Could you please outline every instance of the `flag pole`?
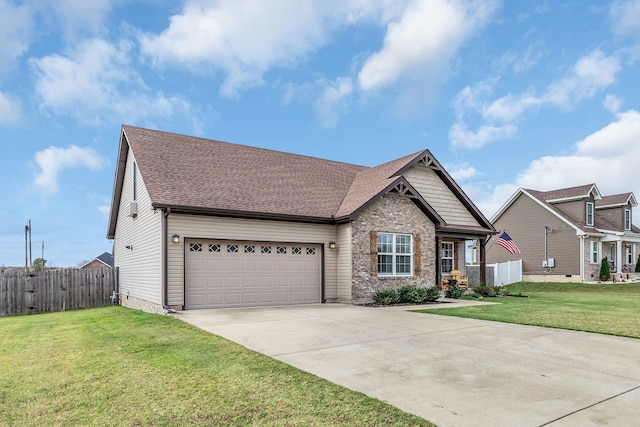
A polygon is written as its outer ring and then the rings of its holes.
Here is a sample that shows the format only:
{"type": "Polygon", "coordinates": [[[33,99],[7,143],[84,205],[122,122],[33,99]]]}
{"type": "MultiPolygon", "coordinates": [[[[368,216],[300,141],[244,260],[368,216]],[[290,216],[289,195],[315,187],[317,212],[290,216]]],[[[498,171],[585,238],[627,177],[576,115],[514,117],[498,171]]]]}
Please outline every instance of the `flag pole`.
{"type": "Polygon", "coordinates": [[[503,235],[501,234],[507,230],[502,230],[497,233],[489,238],[489,240],[491,243],[491,245],[486,248],[485,251],[487,251],[495,244],[495,240],[497,239],[493,239],[493,237],[503,235]]]}

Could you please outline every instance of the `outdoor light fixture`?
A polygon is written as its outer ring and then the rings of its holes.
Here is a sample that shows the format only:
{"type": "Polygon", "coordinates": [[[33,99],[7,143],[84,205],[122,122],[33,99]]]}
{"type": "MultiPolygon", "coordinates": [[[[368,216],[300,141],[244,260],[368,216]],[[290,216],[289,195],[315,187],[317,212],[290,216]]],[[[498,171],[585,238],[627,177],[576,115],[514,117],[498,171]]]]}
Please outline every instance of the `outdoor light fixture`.
{"type": "Polygon", "coordinates": [[[172,237],[172,241],[175,245],[176,244],[180,243],[180,236],[178,234],[174,234],[172,237]]]}
{"type": "Polygon", "coordinates": [[[329,244],[329,249],[335,249],[336,247],[336,243],[334,241],[330,241],[329,244]]]}

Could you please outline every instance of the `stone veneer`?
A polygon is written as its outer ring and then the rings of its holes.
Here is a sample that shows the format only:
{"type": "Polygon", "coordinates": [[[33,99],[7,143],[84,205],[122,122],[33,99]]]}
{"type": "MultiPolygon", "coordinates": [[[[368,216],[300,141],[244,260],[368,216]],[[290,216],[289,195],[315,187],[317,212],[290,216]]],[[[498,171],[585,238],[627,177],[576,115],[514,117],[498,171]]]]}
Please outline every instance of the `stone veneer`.
{"type": "Polygon", "coordinates": [[[436,281],[435,266],[435,226],[427,216],[407,197],[394,194],[387,194],[366,207],[351,224],[352,230],[352,289],[351,302],[357,304],[364,304],[372,302],[372,296],[378,289],[395,288],[410,284],[422,287],[434,286],[436,281]],[[370,239],[371,231],[383,233],[394,233],[411,234],[415,238],[416,234],[420,234],[421,244],[421,272],[415,276],[394,277],[371,275],[371,264],[370,239]]]}
{"type": "Polygon", "coordinates": [[[120,299],[119,301],[122,306],[134,309],[137,309],[145,312],[157,314],[166,314],[166,310],[161,305],[153,303],[131,296],[127,296],[125,291],[125,293],[120,295],[120,299]]]}

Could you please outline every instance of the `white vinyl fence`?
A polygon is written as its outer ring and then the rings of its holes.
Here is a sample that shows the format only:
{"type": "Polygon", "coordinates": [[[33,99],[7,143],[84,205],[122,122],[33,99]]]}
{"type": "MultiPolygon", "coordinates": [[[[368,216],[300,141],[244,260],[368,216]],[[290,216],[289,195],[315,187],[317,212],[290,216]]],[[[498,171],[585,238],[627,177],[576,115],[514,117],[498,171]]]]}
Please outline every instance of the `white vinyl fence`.
{"type": "Polygon", "coordinates": [[[522,281],[522,260],[517,260],[515,261],[508,261],[503,263],[489,264],[487,266],[487,270],[494,268],[493,282],[494,285],[501,286],[522,281]]]}

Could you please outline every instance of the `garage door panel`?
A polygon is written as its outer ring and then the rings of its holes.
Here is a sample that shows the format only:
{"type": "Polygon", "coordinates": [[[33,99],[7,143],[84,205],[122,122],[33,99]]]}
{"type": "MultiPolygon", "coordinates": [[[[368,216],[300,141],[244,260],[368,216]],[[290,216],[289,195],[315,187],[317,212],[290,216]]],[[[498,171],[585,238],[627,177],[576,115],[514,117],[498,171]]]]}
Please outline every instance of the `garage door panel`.
{"type": "Polygon", "coordinates": [[[320,302],[321,276],[320,251],[317,246],[300,244],[296,245],[276,243],[271,244],[244,242],[194,241],[186,244],[185,308],[212,308],[313,303],[320,302]]]}
{"type": "Polygon", "coordinates": [[[272,288],[274,285],[274,277],[269,275],[270,276],[259,276],[258,281],[259,279],[259,287],[262,288],[272,288]]]}
{"type": "Polygon", "coordinates": [[[243,300],[243,304],[252,305],[256,305],[258,301],[258,293],[256,292],[244,292],[242,295],[243,300]]]}
{"type": "Polygon", "coordinates": [[[240,276],[229,276],[224,279],[226,289],[241,288],[242,286],[242,277],[240,276]]]}
{"type": "Polygon", "coordinates": [[[253,272],[257,271],[258,267],[258,265],[257,260],[251,259],[247,259],[249,260],[243,260],[242,263],[242,271],[253,271],[253,272]]]}
{"type": "Polygon", "coordinates": [[[223,289],[224,287],[224,281],[222,277],[216,276],[210,276],[206,278],[206,288],[211,289],[223,289]]]}
{"type": "Polygon", "coordinates": [[[231,260],[225,260],[224,265],[225,272],[226,271],[242,271],[242,261],[238,259],[235,259],[231,260]]]}
{"type": "Polygon", "coordinates": [[[218,271],[220,272],[224,270],[224,264],[222,260],[216,259],[209,259],[207,260],[206,261],[206,269],[208,272],[212,272],[218,271]]]}
{"type": "Polygon", "coordinates": [[[224,302],[224,294],[220,293],[208,293],[206,299],[208,307],[209,306],[222,306],[224,302]]]}
{"type": "Polygon", "coordinates": [[[258,277],[256,276],[243,276],[242,279],[242,286],[244,289],[251,288],[257,288],[258,282],[258,277]]]}
{"type": "Polygon", "coordinates": [[[225,305],[238,305],[242,302],[241,293],[237,292],[228,292],[224,294],[225,300],[225,305]]]}

